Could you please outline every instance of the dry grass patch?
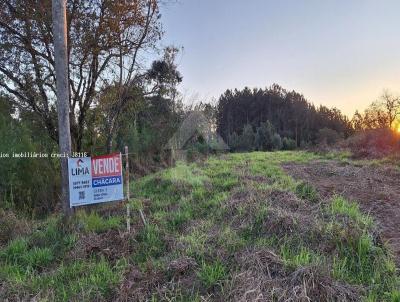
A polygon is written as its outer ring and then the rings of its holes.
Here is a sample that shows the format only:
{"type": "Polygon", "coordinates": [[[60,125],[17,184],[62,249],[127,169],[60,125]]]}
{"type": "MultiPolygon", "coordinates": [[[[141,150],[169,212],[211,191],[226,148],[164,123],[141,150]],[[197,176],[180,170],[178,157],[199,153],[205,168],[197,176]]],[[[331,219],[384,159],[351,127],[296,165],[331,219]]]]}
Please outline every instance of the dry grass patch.
{"type": "Polygon", "coordinates": [[[228,292],[227,301],[240,301],[238,302],[256,301],[359,301],[361,292],[359,288],[342,283],[334,280],[330,277],[328,272],[320,271],[320,268],[311,266],[307,267],[301,267],[295,270],[289,270],[284,264],[281,258],[272,251],[267,249],[253,249],[244,251],[235,257],[238,267],[238,271],[233,274],[231,283],[228,292]]]}

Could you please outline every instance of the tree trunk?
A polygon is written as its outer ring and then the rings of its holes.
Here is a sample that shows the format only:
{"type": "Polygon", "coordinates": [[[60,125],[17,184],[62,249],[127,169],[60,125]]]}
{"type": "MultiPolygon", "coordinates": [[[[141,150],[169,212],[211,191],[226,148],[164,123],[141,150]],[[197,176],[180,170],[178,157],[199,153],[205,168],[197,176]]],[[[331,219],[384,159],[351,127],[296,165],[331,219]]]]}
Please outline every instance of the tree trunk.
{"type": "Polygon", "coordinates": [[[112,131],[109,131],[108,135],[107,133],[106,149],[106,150],[108,154],[112,152],[112,148],[113,136],[112,131]]]}

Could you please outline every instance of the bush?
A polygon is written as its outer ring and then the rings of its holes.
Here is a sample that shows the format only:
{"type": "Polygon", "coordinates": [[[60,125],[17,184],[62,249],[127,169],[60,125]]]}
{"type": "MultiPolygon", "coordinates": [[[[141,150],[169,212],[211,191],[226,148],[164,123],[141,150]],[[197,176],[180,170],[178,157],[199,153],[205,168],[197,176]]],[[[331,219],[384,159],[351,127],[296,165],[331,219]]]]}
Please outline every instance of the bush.
{"type": "MultiPolygon", "coordinates": [[[[232,151],[251,151],[255,150],[263,151],[280,150],[284,147],[283,142],[280,135],[276,133],[271,123],[268,121],[264,123],[261,123],[254,134],[253,128],[250,124],[246,124],[243,129],[242,133],[239,137],[236,132],[234,132],[228,136],[229,146],[232,151]]],[[[290,146],[285,150],[290,150],[295,149],[290,146]]],[[[287,146],[292,143],[286,140],[287,146]]]]}
{"type": "Polygon", "coordinates": [[[21,116],[19,120],[13,118],[13,112],[9,105],[9,101],[5,101],[0,94],[0,152],[4,154],[8,154],[10,158],[0,158],[0,207],[12,207],[30,213],[43,214],[53,209],[58,198],[59,175],[58,162],[51,158],[37,157],[38,158],[20,157],[13,157],[12,153],[24,155],[29,152],[45,153],[53,151],[55,147],[54,142],[50,141],[43,129],[37,129],[38,126],[33,118],[21,116]]]}
{"type": "Polygon", "coordinates": [[[317,134],[317,143],[320,144],[333,145],[337,143],[341,138],[341,137],[338,132],[332,129],[328,128],[323,128],[319,130],[317,134]]]}
{"type": "Polygon", "coordinates": [[[276,150],[281,150],[283,145],[282,142],[280,135],[277,133],[276,132],[273,136],[272,141],[273,149],[276,150]]]}
{"type": "Polygon", "coordinates": [[[28,223],[23,219],[19,219],[15,214],[10,211],[5,211],[0,208],[0,246],[7,244],[10,240],[14,239],[19,236],[26,234],[28,231],[28,223]]]}
{"type": "Polygon", "coordinates": [[[259,124],[261,125],[257,129],[255,139],[255,143],[257,150],[262,151],[272,150],[273,148],[273,140],[274,130],[272,124],[268,121],[264,123],[259,124]]]}
{"type": "Polygon", "coordinates": [[[341,144],[342,147],[349,149],[352,153],[354,157],[359,158],[381,158],[386,156],[395,154],[399,154],[400,148],[400,138],[399,134],[395,133],[389,129],[375,129],[373,130],[367,130],[361,131],[350,137],[341,144]]]}
{"type": "Polygon", "coordinates": [[[309,142],[302,140],[300,143],[300,148],[303,149],[309,148],[311,146],[311,142],[309,142]]]}
{"type": "Polygon", "coordinates": [[[252,127],[250,124],[246,124],[243,129],[242,135],[240,136],[239,137],[239,149],[243,151],[250,151],[254,150],[255,145],[254,147],[255,135],[252,127]]]}
{"type": "Polygon", "coordinates": [[[296,149],[297,145],[295,140],[290,138],[284,137],[282,141],[282,146],[283,150],[292,150],[296,149]]]}
{"type": "Polygon", "coordinates": [[[237,151],[239,148],[239,137],[236,132],[234,132],[228,136],[228,144],[231,150],[233,151],[237,151]]]}

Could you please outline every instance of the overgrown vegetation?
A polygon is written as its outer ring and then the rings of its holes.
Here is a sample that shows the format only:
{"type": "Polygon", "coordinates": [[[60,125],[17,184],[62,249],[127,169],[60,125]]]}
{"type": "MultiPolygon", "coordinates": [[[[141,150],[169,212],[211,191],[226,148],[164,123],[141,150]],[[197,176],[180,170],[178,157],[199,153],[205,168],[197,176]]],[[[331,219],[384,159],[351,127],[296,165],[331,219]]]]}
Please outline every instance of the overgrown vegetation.
{"type": "Polygon", "coordinates": [[[134,182],[131,189],[135,196],[131,201],[133,212],[131,235],[125,232],[123,208],[113,206],[96,212],[80,211],[69,228],[65,229],[55,217],[33,225],[34,231],[10,240],[0,251],[0,299],[28,299],[34,297],[42,299],[68,301],[117,300],[153,301],[166,300],[193,301],[207,300],[251,301],[258,297],[268,301],[291,298],[296,301],[307,299],[314,301],[397,301],[399,294],[399,281],[392,257],[376,231],[372,218],[362,213],[356,204],[338,195],[329,200],[322,200],[310,183],[295,180],[286,174],[280,165],[286,162],[306,163],[312,160],[326,160],[323,156],[305,152],[286,152],[269,153],[257,152],[210,157],[205,163],[179,164],[175,167],[142,178],[134,182]],[[144,211],[148,225],[143,226],[138,213],[139,208],[144,211]]]}

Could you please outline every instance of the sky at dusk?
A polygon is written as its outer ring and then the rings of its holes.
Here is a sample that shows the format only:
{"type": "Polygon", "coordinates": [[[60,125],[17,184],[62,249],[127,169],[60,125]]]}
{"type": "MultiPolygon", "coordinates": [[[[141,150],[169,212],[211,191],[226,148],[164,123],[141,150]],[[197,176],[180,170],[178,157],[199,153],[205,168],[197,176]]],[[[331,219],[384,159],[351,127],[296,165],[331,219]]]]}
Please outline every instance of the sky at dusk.
{"type": "Polygon", "coordinates": [[[400,1],[376,1],[362,0],[356,1],[278,0],[274,1],[262,0],[180,0],[162,6],[162,20],[165,32],[163,44],[184,47],[183,51],[178,58],[179,68],[184,78],[179,88],[187,99],[194,98],[209,101],[220,96],[227,88],[264,87],[276,83],[289,90],[295,90],[303,94],[311,102],[341,109],[346,114],[351,116],[357,108],[362,110],[370,103],[377,99],[385,87],[394,92],[400,92],[400,1]]]}

